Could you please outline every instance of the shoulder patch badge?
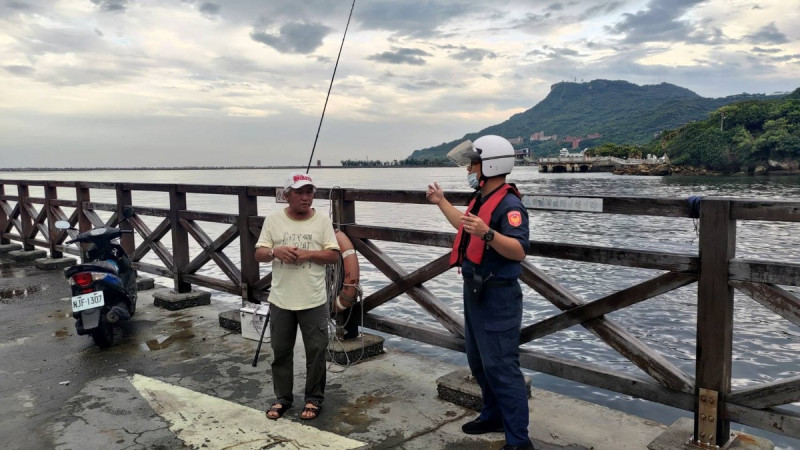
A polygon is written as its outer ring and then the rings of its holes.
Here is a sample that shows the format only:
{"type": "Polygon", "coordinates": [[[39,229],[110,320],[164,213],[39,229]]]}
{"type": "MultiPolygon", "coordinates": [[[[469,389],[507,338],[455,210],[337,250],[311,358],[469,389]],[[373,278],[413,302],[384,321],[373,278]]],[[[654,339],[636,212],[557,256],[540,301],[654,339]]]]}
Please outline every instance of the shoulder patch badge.
{"type": "Polygon", "coordinates": [[[508,212],[507,217],[509,224],[514,227],[517,227],[521,225],[522,221],[521,213],[518,211],[512,211],[508,212]]]}

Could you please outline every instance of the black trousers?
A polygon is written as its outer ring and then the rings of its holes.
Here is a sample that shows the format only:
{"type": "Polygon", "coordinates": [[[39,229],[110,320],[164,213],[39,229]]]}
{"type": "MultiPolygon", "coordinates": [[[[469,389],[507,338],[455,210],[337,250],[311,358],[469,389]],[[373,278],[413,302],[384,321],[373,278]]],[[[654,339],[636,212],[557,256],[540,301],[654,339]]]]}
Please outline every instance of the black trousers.
{"type": "Polygon", "coordinates": [[[305,401],[312,400],[323,402],[326,379],[326,352],[328,344],[327,322],[328,318],[328,310],[327,303],[310,309],[295,311],[282,309],[274,305],[270,305],[271,319],[270,324],[271,346],[273,351],[274,359],[271,364],[275,396],[278,402],[285,405],[293,404],[294,366],[293,358],[298,326],[300,330],[305,350],[306,364],[305,401]]]}

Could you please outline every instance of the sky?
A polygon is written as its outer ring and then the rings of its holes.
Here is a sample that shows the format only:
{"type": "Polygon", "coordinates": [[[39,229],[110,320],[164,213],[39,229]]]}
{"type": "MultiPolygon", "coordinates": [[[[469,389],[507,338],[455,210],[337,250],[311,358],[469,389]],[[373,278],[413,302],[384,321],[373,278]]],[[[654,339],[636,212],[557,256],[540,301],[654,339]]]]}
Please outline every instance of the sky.
{"type": "Polygon", "coordinates": [[[0,0],[0,168],[68,167],[283,166],[312,164],[337,165],[344,159],[394,160],[407,158],[413,150],[438,145],[498,123],[532,107],[548,95],[551,85],[562,81],[623,80],[642,85],[666,82],[687,88],[704,97],[792,91],[800,85],[800,0],[575,0],[567,2],[508,0],[356,0],[319,135],[317,130],[352,4],[351,0],[0,0]]]}

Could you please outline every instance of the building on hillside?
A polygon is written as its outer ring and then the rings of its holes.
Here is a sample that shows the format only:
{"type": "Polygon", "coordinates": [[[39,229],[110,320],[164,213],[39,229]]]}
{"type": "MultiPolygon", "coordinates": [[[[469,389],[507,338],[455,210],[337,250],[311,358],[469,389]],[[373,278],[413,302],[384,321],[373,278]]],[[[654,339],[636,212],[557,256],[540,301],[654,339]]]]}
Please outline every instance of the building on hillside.
{"type": "Polygon", "coordinates": [[[586,139],[595,139],[602,138],[603,135],[600,133],[591,133],[586,136],[586,139]]]}
{"type": "Polygon", "coordinates": [[[530,141],[542,141],[557,140],[557,136],[556,134],[552,135],[545,135],[543,131],[542,131],[535,133],[530,136],[530,141]]]}
{"type": "Polygon", "coordinates": [[[513,145],[520,145],[523,143],[523,139],[520,135],[520,137],[514,138],[509,138],[508,141],[513,145]]]}
{"type": "Polygon", "coordinates": [[[579,137],[572,136],[568,136],[565,138],[565,142],[567,142],[571,143],[571,148],[574,149],[578,148],[583,138],[579,137]]]}

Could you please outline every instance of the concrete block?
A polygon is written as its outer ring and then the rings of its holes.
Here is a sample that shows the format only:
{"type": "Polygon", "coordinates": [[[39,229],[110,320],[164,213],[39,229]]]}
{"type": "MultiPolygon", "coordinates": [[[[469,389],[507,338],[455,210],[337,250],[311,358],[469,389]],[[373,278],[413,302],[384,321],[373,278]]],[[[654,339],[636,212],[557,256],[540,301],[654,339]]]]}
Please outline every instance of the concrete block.
{"type": "Polygon", "coordinates": [[[137,291],[150,290],[154,288],[155,284],[153,278],[143,277],[137,277],[137,291]]]}
{"type": "Polygon", "coordinates": [[[206,305],[210,304],[211,292],[203,291],[197,291],[185,293],[177,293],[172,290],[166,289],[157,290],[153,293],[154,303],[155,306],[174,311],[202,305],[206,305]]]}
{"type": "Polygon", "coordinates": [[[341,365],[350,365],[380,355],[384,353],[383,345],[384,341],[383,337],[362,332],[360,336],[356,338],[347,340],[333,339],[329,341],[328,360],[341,365]]]}
{"type": "Polygon", "coordinates": [[[40,258],[46,258],[48,253],[44,250],[33,250],[29,251],[21,250],[14,250],[9,252],[8,253],[8,257],[13,260],[17,262],[24,262],[33,261],[40,258]]]}
{"type": "Polygon", "coordinates": [[[77,259],[66,257],[60,258],[39,258],[35,260],[35,267],[41,270],[57,270],[62,269],[73,266],[77,263],[77,259]]]}
{"type": "MultiPolygon", "coordinates": [[[[647,448],[651,450],[695,450],[702,447],[691,445],[690,440],[693,435],[694,421],[689,418],[678,418],[668,429],[649,444],[647,448]]],[[[774,450],[774,444],[767,439],[753,436],[742,432],[736,432],[732,432],[733,441],[731,441],[723,448],[726,450],[774,450]]]]}
{"type": "MultiPolygon", "coordinates": [[[[477,411],[481,410],[483,405],[481,389],[472,375],[469,369],[461,369],[442,376],[436,380],[437,385],[438,397],[442,399],[477,411]]],[[[527,397],[531,398],[531,378],[525,375],[525,380],[527,392],[527,397]]]]}
{"type": "Polygon", "coordinates": [[[219,322],[220,327],[224,328],[236,333],[241,333],[240,313],[239,309],[234,309],[221,312],[218,316],[219,322]]]}
{"type": "Polygon", "coordinates": [[[21,250],[22,246],[18,244],[4,244],[0,245],[0,254],[5,254],[12,251],[21,250]]]}

